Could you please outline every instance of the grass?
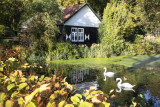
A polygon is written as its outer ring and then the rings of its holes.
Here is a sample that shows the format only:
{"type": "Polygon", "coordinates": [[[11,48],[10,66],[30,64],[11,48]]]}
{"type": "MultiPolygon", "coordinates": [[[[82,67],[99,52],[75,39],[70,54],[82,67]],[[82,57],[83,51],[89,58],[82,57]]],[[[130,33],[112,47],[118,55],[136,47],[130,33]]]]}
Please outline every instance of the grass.
{"type": "Polygon", "coordinates": [[[54,63],[59,64],[76,65],[81,65],[87,67],[97,67],[95,68],[104,67],[106,65],[110,64],[123,65],[127,67],[131,67],[135,68],[142,67],[147,65],[148,66],[156,66],[160,65],[160,54],[156,54],[158,55],[149,55],[133,56],[121,56],[109,58],[87,58],[81,59],[65,60],[56,60],[51,62],[54,63]]]}

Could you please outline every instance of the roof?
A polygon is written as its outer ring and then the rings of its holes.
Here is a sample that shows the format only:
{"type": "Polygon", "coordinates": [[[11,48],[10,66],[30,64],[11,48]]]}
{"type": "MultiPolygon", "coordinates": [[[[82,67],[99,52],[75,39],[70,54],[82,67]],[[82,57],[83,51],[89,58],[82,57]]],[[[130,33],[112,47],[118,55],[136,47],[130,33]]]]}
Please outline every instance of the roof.
{"type": "Polygon", "coordinates": [[[87,5],[93,12],[97,17],[99,19],[100,21],[100,19],[91,7],[86,3],[84,4],[82,4],[73,6],[67,7],[64,9],[63,10],[64,16],[62,20],[64,23],[68,20],[73,16],[80,10],[85,6],[87,5]]]}

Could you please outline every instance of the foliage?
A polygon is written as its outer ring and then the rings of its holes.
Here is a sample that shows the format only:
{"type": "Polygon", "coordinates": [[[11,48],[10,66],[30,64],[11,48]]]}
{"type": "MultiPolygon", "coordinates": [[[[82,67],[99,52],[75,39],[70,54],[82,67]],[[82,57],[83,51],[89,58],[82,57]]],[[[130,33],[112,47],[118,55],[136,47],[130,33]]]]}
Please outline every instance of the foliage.
{"type": "Polygon", "coordinates": [[[59,2],[63,7],[67,7],[76,5],[86,3],[86,0],[59,0],[59,2]]]}
{"type": "MultiPolygon", "coordinates": [[[[23,39],[21,44],[24,44],[26,41],[27,45],[31,48],[27,48],[30,55],[31,54],[37,53],[43,55],[43,57],[46,57],[46,60],[49,61],[51,57],[51,52],[53,48],[53,47],[57,41],[56,38],[58,35],[59,30],[57,26],[57,22],[59,21],[61,17],[61,13],[62,13],[59,5],[57,1],[49,0],[41,0],[37,1],[30,1],[25,7],[25,14],[24,12],[22,19],[24,20],[25,18],[25,22],[22,23],[22,26],[27,26],[28,28],[22,32],[24,32],[25,33],[21,34],[21,38],[26,38],[24,39],[23,39]]],[[[27,52],[26,54],[28,54],[27,52]]],[[[31,55],[30,57],[32,57],[31,55]]]]}
{"type": "Polygon", "coordinates": [[[103,92],[101,91],[96,91],[92,89],[91,88],[88,92],[87,90],[83,95],[78,94],[72,95],[71,91],[73,87],[65,81],[66,78],[63,79],[61,76],[58,76],[54,75],[50,77],[46,77],[45,75],[37,76],[39,75],[26,75],[25,71],[23,71],[27,68],[33,66],[27,64],[21,65],[17,59],[13,58],[9,58],[7,61],[3,62],[1,60],[0,67],[0,86],[1,84],[0,91],[0,105],[3,106],[25,106],[27,107],[32,106],[36,107],[37,106],[65,106],[65,107],[70,106],[78,106],[82,107],[87,106],[91,106],[91,107],[95,104],[99,104],[102,106],[106,105],[109,107],[110,104],[105,102],[106,98],[103,96],[103,92]],[[22,70],[17,70],[19,69],[24,69],[22,70]]]}
{"type": "Polygon", "coordinates": [[[52,53],[52,59],[64,60],[71,59],[75,59],[79,58],[78,48],[77,50],[77,48],[79,47],[70,43],[57,43],[55,48],[52,53]]]}
{"type": "Polygon", "coordinates": [[[13,0],[15,1],[11,0],[4,0],[0,2],[1,7],[0,14],[1,14],[0,19],[0,25],[3,26],[8,27],[10,32],[11,30],[13,34],[14,32],[14,36],[18,30],[18,26],[21,19],[21,16],[24,11],[25,2],[27,1],[23,0],[13,0]]]}

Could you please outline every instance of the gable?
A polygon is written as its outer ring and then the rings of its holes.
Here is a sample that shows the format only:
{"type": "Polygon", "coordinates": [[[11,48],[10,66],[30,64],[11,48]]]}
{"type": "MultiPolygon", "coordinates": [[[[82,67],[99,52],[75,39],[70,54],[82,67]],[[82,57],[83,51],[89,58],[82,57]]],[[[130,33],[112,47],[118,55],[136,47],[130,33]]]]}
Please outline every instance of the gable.
{"type": "Polygon", "coordinates": [[[91,9],[88,5],[86,5],[83,7],[76,13],[68,20],[63,24],[65,25],[72,26],[76,26],[91,27],[97,27],[98,29],[100,22],[100,20],[99,19],[91,9]]]}

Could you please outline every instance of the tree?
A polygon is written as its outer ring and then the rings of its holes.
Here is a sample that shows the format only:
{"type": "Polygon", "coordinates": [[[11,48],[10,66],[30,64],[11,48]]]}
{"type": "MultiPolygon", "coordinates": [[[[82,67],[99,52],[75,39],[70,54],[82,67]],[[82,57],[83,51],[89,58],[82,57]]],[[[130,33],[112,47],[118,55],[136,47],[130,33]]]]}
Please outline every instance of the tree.
{"type": "Polygon", "coordinates": [[[67,7],[77,5],[86,3],[86,0],[59,0],[59,2],[62,6],[67,7]]]}
{"type": "Polygon", "coordinates": [[[122,0],[123,1],[119,2],[108,3],[104,11],[103,18],[103,20],[99,28],[99,35],[101,43],[107,46],[108,46],[109,49],[112,55],[114,53],[118,55],[121,54],[121,53],[124,48],[125,41],[127,41],[132,42],[137,34],[142,34],[143,32],[143,22],[142,18],[144,15],[140,6],[137,6],[139,5],[133,7],[129,5],[124,1],[122,0]]]}
{"type": "Polygon", "coordinates": [[[25,26],[29,27],[26,29],[27,35],[26,34],[22,34],[22,37],[30,36],[29,40],[31,44],[31,48],[30,46],[29,49],[31,52],[31,53],[35,52],[44,56],[48,56],[48,60],[50,60],[51,50],[52,52],[53,47],[56,42],[56,37],[59,30],[57,26],[57,23],[60,19],[62,15],[60,14],[62,13],[59,5],[57,1],[55,0],[40,0],[36,1],[32,1],[25,6],[25,11],[22,17],[22,20],[27,20],[21,24],[24,26],[25,26]]]}
{"type": "Polygon", "coordinates": [[[22,14],[24,10],[25,0],[4,0],[0,2],[0,8],[1,6],[0,12],[1,16],[0,14],[0,22],[1,28],[0,26],[1,31],[2,31],[2,27],[4,30],[4,27],[6,31],[7,30],[5,33],[3,32],[0,32],[1,36],[3,35],[4,36],[9,35],[7,36],[12,36],[7,34],[11,34],[16,35],[18,30],[18,26],[20,25],[18,25],[22,14]],[[10,33],[7,33],[8,32],[10,33]],[[13,34],[14,33],[16,34],[13,34]]]}

